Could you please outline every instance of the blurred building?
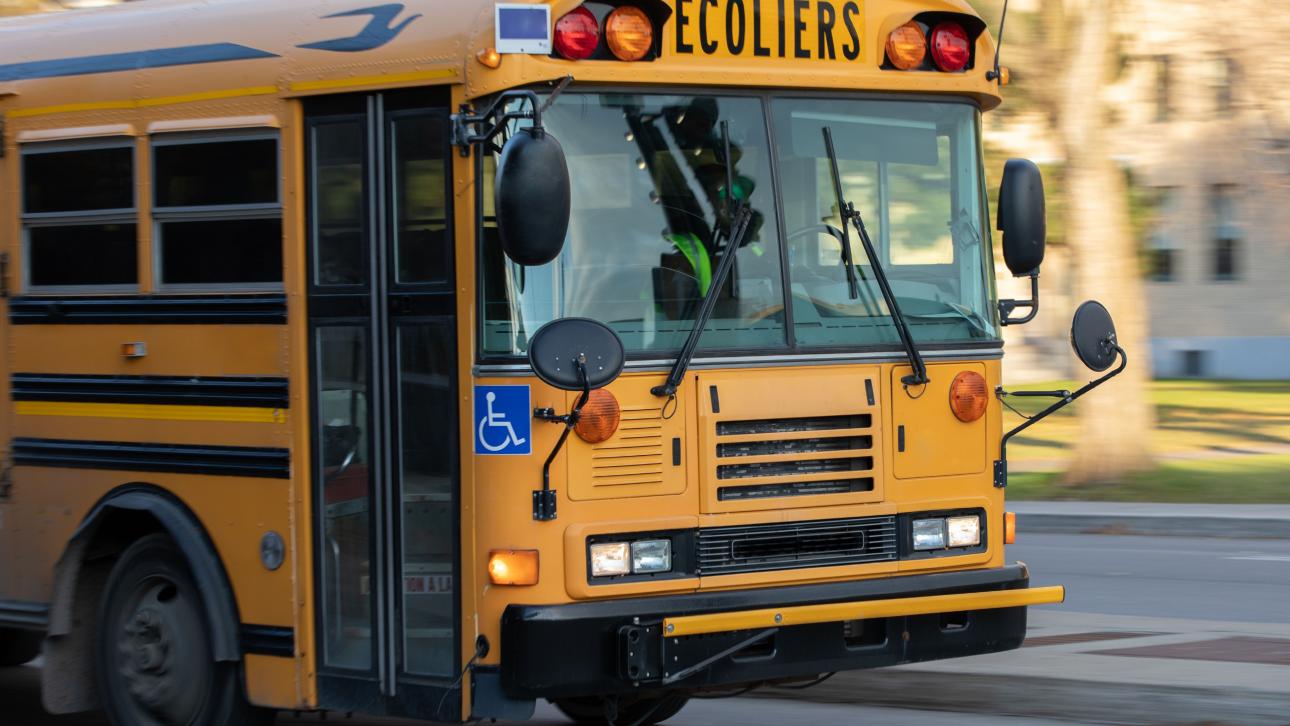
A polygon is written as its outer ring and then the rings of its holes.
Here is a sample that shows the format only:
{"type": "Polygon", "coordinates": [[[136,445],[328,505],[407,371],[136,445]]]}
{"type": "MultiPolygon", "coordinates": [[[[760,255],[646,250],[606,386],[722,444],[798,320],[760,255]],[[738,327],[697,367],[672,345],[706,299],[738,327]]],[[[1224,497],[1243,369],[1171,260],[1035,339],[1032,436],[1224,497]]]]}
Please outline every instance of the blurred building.
{"type": "Polygon", "coordinates": [[[1290,378],[1290,98],[1283,87],[1287,69],[1277,56],[1290,52],[1284,3],[1277,0],[1240,0],[1219,4],[1197,0],[1132,0],[1122,18],[1125,69],[1114,90],[1116,152],[1131,171],[1140,205],[1149,205],[1143,262],[1147,269],[1155,372],[1158,377],[1290,378]]]}

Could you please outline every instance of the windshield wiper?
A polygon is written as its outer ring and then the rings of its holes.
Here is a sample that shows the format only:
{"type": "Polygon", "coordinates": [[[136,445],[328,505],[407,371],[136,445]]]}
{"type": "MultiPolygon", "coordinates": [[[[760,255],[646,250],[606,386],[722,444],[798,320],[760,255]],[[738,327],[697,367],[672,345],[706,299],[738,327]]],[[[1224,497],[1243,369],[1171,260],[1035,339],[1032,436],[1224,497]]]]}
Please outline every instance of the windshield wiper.
{"type": "Polygon", "coordinates": [[[826,126],[822,129],[826,151],[830,162],[832,178],[843,229],[843,256],[852,299],[859,298],[859,290],[851,252],[849,225],[854,224],[889,312],[913,370],[911,374],[902,377],[902,383],[908,386],[924,385],[929,382],[926,366],[914,342],[906,320],[887,279],[886,274],[866,230],[861,214],[844,196],[837,157],[830,128],[826,126]]]}
{"type": "Polygon", "coordinates": [[[721,128],[726,168],[727,189],[726,200],[732,211],[726,237],[727,243],[701,303],[695,320],[684,345],[664,383],[652,388],[651,393],[662,398],[674,396],[696,351],[699,340],[712,314],[717,300],[734,264],[737,251],[743,244],[753,217],[752,205],[743,200],[734,200],[733,173],[728,121],[721,121],[721,128]]]}

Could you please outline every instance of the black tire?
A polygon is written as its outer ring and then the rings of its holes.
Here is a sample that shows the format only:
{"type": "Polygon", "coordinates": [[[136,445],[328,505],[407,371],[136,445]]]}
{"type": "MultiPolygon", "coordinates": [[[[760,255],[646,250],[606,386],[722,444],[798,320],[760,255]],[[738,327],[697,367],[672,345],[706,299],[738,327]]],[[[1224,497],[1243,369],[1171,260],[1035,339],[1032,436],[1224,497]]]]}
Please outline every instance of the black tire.
{"type": "Polygon", "coordinates": [[[274,713],[250,706],[244,696],[240,664],[214,661],[206,610],[184,556],[165,534],[153,534],[136,541],[119,557],[110,574],[100,607],[95,659],[95,674],[103,708],[114,726],[194,726],[257,725],[271,723],[274,713]]]}
{"type": "Polygon", "coordinates": [[[0,667],[10,667],[23,665],[40,655],[43,636],[40,632],[12,629],[0,629],[0,667]]]}
{"type": "MultiPolygon", "coordinates": [[[[616,718],[612,726],[653,726],[674,716],[681,711],[690,698],[686,695],[673,693],[658,696],[619,700],[616,718]]],[[[551,702],[566,716],[580,726],[609,726],[610,723],[606,717],[605,700],[601,698],[578,698],[574,699],[558,699],[551,702]]]]}

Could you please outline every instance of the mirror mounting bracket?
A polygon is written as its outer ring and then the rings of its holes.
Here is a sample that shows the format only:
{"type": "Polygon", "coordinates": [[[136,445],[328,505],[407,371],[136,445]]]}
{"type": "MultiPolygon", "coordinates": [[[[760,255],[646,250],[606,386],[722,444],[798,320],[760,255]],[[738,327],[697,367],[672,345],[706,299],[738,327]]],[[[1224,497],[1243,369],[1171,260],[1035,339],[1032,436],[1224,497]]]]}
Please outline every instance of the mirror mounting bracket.
{"type": "Polygon", "coordinates": [[[474,113],[469,105],[463,103],[459,113],[451,115],[453,135],[453,144],[459,148],[459,152],[462,157],[468,157],[473,145],[489,141],[502,131],[509,122],[519,119],[531,119],[533,132],[538,135],[544,133],[541,118],[543,108],[535,91],[525,89],[507,91],[498,95],[486,109],[479,113],[474,113]],[[527,102],[531,110],[515,110],[498,113],[504,104],[517,99],[527,102]]]}
{"type": "Polygon", "coordinates": [[[1006,488],[1008,484],[1008,470],[1006,448],[1010,439],[1019,433],[1073,402],[1077,399],[1124,371],[1127,366],[1127,354],[1118,344],[1113,333],[1100,343],[1108,350],[1114,350],[1118,355],[1120,362],[1115,369],[1073,392],[1067,390],[1006,392],[1002,386],[996,387],[996,396],[1001,399],[1007,396],[1053,397],[1059,400],[1031,417],[1015,428],[1005,434],[1000,441],[1000,457],[994,462],[993,473],[993,483],[995,488],[1006,488]]]}
{"type": "Polygon", "coordinates": [[[566,443],[570,433],[579,421],[582,410],[590,398],[591,390],[585,355],[581,355],[573,362],[582,385],[581,394],[568,414],[558,416],[552,408],[538,408],[533,411],[534,418],[547,422],[563,424],[564,428],[556,444],[544,462],[542,474],[542,489],[532,491],[532,516],[535,521],[554,521],[557,517],[557,492],[550,487],[550,469],[555,459],[566,443]]]}
{"type": "Polygon", "coordinates": [[[998,307],[1001,326],[1024,324],[1033,320],[1039,311],[1039,287],[1038,282],[1039,272],[1036,270],[1029,274],[1031,289],[1029,300],[1002,299],[998,301],[998,307]],[[1010,317],[1019,307],[1028,310],[1027,314],[1023,317],[1016,318],[1010,317]]]}

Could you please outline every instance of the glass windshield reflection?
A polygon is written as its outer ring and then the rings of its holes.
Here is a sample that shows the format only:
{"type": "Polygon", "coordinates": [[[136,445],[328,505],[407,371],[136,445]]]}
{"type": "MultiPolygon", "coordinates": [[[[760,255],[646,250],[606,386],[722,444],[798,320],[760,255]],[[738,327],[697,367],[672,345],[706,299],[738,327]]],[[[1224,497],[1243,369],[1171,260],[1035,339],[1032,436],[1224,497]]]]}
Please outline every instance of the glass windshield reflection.
{"type": "Polygon", "coordinates": [[[524,268],[506,261],[497,242],[490,201],[486,199],[484,244],[485,350],[489,353],[523,353],[529,336],[546,321],[563,317],[589,317],[607,323],[621,336],[628,351],[674,351],[682,345],[711,282],[718,258],[713,245],[730,221],[729,195],[751,202],[756,215],[745,245],[737,252],[736,267],[718,296],[715,311],[702,339],[703,348],[761,348],[785,345],[779,245],[774,228],[774,204],[767,139],[761,102],[747,98],[606,94],[563,94],[543,116],[544,125],[564,144],[572,181],[572,212],[568,239],[561,256],[547,266],[524,268]],[[728,121],[732,191],[727,189],[728,174],[721,125],[728,121]]]}

